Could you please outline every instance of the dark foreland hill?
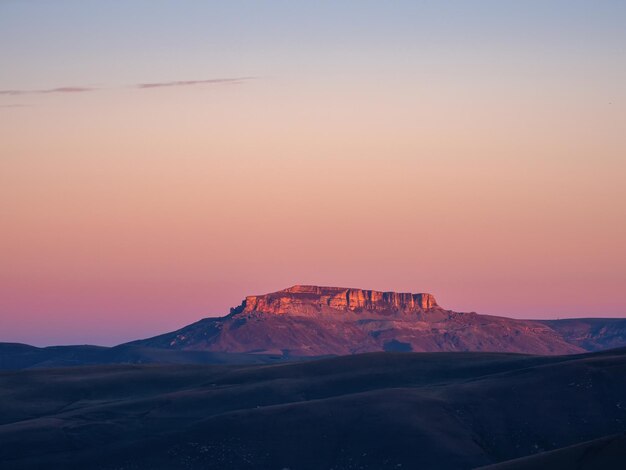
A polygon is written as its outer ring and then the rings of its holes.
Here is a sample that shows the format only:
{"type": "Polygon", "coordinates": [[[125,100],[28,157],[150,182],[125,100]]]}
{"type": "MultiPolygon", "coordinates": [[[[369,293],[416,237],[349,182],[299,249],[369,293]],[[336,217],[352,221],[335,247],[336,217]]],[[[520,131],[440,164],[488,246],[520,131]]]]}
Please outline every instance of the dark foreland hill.
{"type": "Polygon", "coordinates": [[[626,457],[626,349],[580,355],[540,356],[494,353],[372,353],[285,364],[249,365],[108,365],[0,372],[0,467],[4,470],[73,469],[115,470],[194,469],[391,470],[466,470],[495,464],[494,469],[623,470],[626,457]]]}
{"type": "Polygon", "coordinates": [[[469,351],[508,352],[534,354],[572,354],[626,345],[626,319],[597,319],[534,321],[451,311],[441,307],[430,293],[413,294],[333,287],[325,287],[297,285],[274,293],[247,297],[239,307],[232,309],[228,316],[217,318],[206,318],[172,333],[130,343],[134,346],[186,351],[206,351],[220,353],[272,354],[287,357],[341,355],[380,351],[399,352],[452,352],[469,351]]]}

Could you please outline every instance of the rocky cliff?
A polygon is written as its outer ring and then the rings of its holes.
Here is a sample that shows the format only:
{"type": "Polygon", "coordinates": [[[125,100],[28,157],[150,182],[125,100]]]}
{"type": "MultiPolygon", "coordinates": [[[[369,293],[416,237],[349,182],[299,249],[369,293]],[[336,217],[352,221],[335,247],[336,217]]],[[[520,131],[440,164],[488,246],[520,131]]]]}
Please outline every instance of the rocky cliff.
{"type": "Polygon", "coordinates": [[[355,312],[364,311],[382,313],[405,312],[417,311],[422,312],[439,307],[433,295],[426,293],[413,294],[409,293],[385,292],[350,288],[297,285],[274,293],[255,296],[248,296],[240,308],[242,312],[261,312],[282,315],[290,313],[302,313],[311,307],[318,311],[328,308],[341,311],[350,311],[355,312]]]}

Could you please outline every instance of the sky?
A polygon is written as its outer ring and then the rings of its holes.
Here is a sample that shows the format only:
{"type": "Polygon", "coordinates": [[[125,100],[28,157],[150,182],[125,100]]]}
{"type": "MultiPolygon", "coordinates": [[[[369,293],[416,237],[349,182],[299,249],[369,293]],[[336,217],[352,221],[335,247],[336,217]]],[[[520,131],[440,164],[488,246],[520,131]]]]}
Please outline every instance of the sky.
{"type": "Polygon", "coordinates": [[[626,3],[621,1],[324,1],[0,0],[0,340],[42,345],[79,343],[111,345],[173,330],[204,317],[224,315],[247,295],[275,291],[298,283],[433,293],[444,308],[521,318],[626,317],[626,3]]]}

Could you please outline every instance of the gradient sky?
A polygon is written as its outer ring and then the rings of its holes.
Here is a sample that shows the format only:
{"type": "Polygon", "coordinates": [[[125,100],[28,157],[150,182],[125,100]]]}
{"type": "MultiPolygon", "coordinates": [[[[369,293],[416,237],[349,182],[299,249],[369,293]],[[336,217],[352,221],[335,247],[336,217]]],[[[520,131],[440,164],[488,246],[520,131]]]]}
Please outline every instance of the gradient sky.
{"type": "Polygon", "coordinates": [[[626,1],[294,1],[0,0],[0,340],[44,345],[64,343],[114,344],[171,330],[206,316],[223,315],[246,295],[272,291],[300,283],[433,293],[444,308],[526,318],[626,315],[626,1]]]}

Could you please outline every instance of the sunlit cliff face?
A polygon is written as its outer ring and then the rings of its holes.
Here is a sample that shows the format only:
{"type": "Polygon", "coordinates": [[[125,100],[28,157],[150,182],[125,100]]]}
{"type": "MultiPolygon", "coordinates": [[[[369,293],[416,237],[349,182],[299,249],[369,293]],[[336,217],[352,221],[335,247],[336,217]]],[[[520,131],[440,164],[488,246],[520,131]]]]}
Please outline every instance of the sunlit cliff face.
{"type": "Polygon", "coordinates": [[[430,294],[424,293],[417,294],[389,292],[335,287],[326,287],[297,285],[274,293],[257,296],[247,296],[243,306],[243,312],[263,312],[277,314],[285,314],[304,311],[308,308],[321,309],[325,307],[337,310],[348,311],[354,311],[367,310],[371,312],[399,312],[422,311],[438,307],[434,297],[430,294]]]}

